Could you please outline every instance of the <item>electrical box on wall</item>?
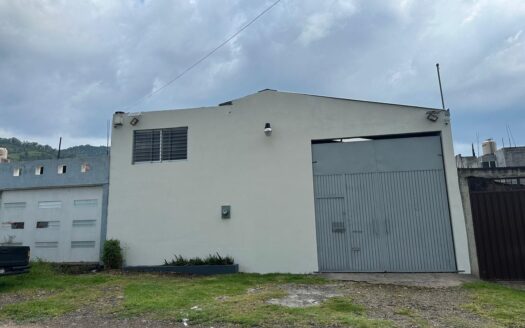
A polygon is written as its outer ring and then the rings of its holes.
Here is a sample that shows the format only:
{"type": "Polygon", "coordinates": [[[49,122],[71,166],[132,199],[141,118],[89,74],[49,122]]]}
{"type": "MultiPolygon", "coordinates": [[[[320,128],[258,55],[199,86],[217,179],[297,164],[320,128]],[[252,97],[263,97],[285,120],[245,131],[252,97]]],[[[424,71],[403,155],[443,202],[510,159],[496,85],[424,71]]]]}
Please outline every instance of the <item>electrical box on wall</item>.
{"type": "Polygon", "coordinates": [[[221,218],[224,219],[229,219],[231,215],[231,209],[230,205],[225,205],[221,206],[221,218]]]}

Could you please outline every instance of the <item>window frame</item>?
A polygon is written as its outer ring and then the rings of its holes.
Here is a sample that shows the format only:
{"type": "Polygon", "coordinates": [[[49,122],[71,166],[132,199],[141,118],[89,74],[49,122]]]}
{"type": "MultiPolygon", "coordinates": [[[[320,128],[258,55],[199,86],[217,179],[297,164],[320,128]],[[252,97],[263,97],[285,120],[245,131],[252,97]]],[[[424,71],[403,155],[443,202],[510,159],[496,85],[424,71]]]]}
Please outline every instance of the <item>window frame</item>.
{"type": "Polygon", "coordinates": [[[57,168],[57,174],[62,175],[67,173],[67,165],[65,164],[59,164],[57,168]]]}
{"type": "Polygon", "coordinates": [[[25,228],[25,221],[17,221],[15,222],[10,222],[11,228],[11,230],[24,230],[25,228]]]}
{"type": "Polygon", "coordinates": [[[44,166],[42,165],[37,165],[35,168],[35,175],[39,176],[44,175],[44,166]]]}
{"type": "Polygon", "coordinates": [[[35,227],[35,229],[50,229],[59,228],[60,226],[60,220],[48,220],[44,221],[37,221],[35,227]]]}
{"type": "Polygon", "coordinates": [[[49,228],[49,221],[37,221],[36,224],[36,229],[45,229],[49,228]]]}
{"type": "Polygon", "coordinates": [[[91,169],[91,164],[90,164],[86,162],[85,162],[81,164],[80,168],[80,172],[84,174],[89,172],[91,169]]]}
{"type": "Polygon", "coordinates": [[[150,129],[141,129],[133,130],[132,141],[132,146],[131,163],[132,165],[150,163],[174,162],[181,161],[187,161],[188,159],[189,130],[188,126],[181,126],[177,127],[164,128],[150,129]],[[136,142],[136,133],[143,131],[159,131],[159,147],[158,156],[159,160],[151,160],[137,161],[135,160],[136,142]],[[185,129],[186,136],[186,147],[185,158],[175,159],[163,159],[163,131],[172,129],[185,129]]]}

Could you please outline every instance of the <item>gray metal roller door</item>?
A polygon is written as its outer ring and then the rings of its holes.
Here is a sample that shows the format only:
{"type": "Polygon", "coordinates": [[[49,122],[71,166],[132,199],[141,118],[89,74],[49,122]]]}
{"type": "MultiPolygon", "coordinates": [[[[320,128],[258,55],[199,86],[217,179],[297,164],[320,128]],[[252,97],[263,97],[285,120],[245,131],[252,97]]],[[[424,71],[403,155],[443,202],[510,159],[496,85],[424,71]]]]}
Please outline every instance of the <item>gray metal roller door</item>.
{"type": "Polygon", "coordinates": [[[371,140],[367,141],[312,144],[318,256],[320,272],[456,272],[455,257],[443,165],[440,137],[436,136],[371,140]]]}

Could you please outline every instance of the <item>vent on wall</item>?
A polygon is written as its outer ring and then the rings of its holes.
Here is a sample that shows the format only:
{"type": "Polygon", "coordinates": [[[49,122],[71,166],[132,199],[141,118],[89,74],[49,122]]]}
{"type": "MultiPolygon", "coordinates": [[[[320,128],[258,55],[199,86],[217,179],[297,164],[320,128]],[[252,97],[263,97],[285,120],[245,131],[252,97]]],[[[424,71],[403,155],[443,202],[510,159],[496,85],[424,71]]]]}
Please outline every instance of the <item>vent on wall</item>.
{"type": "Polygon", "coordinates": [[[74,206],[78,207],[79,206],[97,206],[98,202],[98,200],[96,199],[83,199],[81,200],[74,200],[74,206]]]}
{"type": "Polygon", "coordinates": [[[25,208],[26,206],[26,202],[12,202],[8,203],[4,203],[4,208],[25,208]]]}
{"type": "Polygon", "coordinates": [[[62,206],[62,202],[60,201],[39,201],[38,203],[38,207],[42,209],[48,209],[57,208],[61,208],[62,206]]]}
{"type": "Polygon", "coordinates": [[[38,248],[57,248],[58,246],[58,242],[56,241],[54,242],[35,242],[35,247],[38,248]]]}
{"type": "Polygon", "coordinates": [[[72,222],[73,227],[88,227],[95,226],[96,222],[96,220],[73,220],[73,224],[72,222]]]}
{"type": "Polygon", "coordinates": [[[72,241],[71,244],[71,248],[94,248],[95,246],[95,241],[72,241]]]}

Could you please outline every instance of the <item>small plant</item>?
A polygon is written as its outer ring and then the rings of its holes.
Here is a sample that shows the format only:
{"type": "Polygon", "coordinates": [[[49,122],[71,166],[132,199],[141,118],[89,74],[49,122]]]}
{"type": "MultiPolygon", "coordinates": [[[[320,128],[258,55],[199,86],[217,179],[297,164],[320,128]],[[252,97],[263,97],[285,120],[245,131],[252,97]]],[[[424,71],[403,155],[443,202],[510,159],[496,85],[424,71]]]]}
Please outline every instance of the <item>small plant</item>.
{"type": "Polygon", "coordinates": [[[179,255],[175,255],[171,261],[164,260],[164,266],[178,266],[201,265],[230,265],[234,264],[234,259],[229,256],[222,257],[217,253],[213,255],[211,254],[204,258],[196,257],[187,259],[179,255]]]}
{"type": "Polygon", "coordinates": [[[102,260],[104,264],[107,269],[118,269],[122,268],[123,258],[122,253],[122,249],[120,245],[120,241],[115,239],[110,239],[105,241],[103,251],[102,260]]]}

